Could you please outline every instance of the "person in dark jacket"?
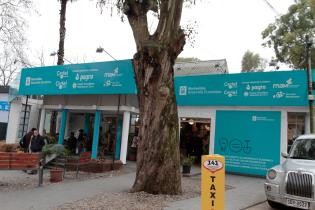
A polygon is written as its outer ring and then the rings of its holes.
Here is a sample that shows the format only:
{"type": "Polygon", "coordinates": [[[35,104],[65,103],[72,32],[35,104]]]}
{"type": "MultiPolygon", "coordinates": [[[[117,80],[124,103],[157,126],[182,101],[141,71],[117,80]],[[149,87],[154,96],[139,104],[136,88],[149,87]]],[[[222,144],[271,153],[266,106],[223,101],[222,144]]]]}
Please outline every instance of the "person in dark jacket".
{"type": "Polygon", "coordinates": [[[30,153],[32,153],[41,152],[43,147],[45,144],[43,137],[40,136],[37,129],[33,131],[33,134],[30,141],[29,149],[30,153]]]}
{"type": "MultiPolygon", "coordinates": [[[[34,129],[33,132],[33,134],[30,139],[28,150],[29,153],[34,153],[41,152],[43,147],[45,144],[45,142],[43,137],[39,135],[39,133],[37,129],[34,129]]],[[[26,171],[30,174],[37,174],[37,170],[32,170],[30,171],[26,171]]]]}
{"type": "Polygon", "coordinates": [[[71,131],[70,136],[67,141],[67,146],[68,144],[69,150],[72,151],[70,152],[74,154],[76,149],[77,142],[77,138],[75,136],[74,132],[72,132],[71,131]]]}
{"type": "Polygon", "coordinates": [[[84,140],[85,136],[84,138],[84,133],[83,129],[80,129],[79,131],[79,135],[77,139],[76,152],[76,154],[81,154],[83,152],[84,148],[84,140]]]}
{"type": "Polygon", "coordinates": [[[20,145],[22,149],[23,147],[24,152],[28,152],[29,144],[30,144],[30,140],[33,134],[34,130],[36,130],[36,128],[32,128],[28,133],[26,133],[20,141],[20,145]]]}

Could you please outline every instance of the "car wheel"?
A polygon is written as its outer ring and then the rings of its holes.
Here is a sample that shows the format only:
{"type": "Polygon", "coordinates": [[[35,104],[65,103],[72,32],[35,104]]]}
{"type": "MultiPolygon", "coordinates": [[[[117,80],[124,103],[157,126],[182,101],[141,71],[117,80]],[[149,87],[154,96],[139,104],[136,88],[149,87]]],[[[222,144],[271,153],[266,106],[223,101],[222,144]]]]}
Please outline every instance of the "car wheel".
{"type": "Polygon", "coordinates": [[[280,204],[276,202],[268,200],[267,203],[268,201],[269,206],[275,209],[278,209],[280,206],[280,204]]]}

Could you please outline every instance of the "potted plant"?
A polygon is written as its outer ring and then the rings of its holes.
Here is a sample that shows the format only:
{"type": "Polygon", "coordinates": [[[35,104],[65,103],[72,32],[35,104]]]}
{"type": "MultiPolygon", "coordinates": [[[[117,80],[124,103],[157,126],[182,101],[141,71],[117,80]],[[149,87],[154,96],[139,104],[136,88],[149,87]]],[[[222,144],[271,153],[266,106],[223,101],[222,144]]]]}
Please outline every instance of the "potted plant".
{"type": "Polygon", "coordinates": [[[182,173],[185,175],[189,175],[191,170],[191,166],[192,166],[195,160],[195,156],[189,156],[188,154],[188,157],[184,157],[182,160],[182,164],[183,168],[182,173]]]}
{"type": "Polygon", "coordinates": [[[54,183],[57,182],[61,182],[63,180],[63,176],[64,170],[60,168],[54,168],[50,169],[50,182],[54,183]]]}
{"type": "Polygon", "coordinates": [[[42,153],[45,157],[45,163],[47,163],[54,159],[58,156],[62,156],[65,155],[65,149],[63,145],[57,144],[47,144],[49,145],[45,145],[42,149],[42,153]]]}
{"type": "MultiPolygon", "coordinates": [[[[65,149],[63,145],[55,144],[47,144],[49,145],[45,145],[42,150],[42,154],[44,155],[45,159],[45,164],[46,164],[55,159],[59,156],[64,156],[66,153],[65,149]]],[[[64,169],[56,167],[50,169],[50,182],[60,182],[64,179],[63,178],[64,169]]]]}

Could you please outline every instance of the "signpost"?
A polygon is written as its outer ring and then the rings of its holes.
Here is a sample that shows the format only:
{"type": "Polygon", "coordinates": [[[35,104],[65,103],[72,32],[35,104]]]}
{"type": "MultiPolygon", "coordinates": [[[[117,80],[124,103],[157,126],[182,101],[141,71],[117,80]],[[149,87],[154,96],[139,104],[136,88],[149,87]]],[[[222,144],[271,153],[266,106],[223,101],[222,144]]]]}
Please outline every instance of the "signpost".
{"type": "Polygon", "coordinates": [[[201,180],[201,210],[224,210],[224,203],[225,181],[225,157],[218,155],[202,155],[201,168],[202,177],[201,180]]]}

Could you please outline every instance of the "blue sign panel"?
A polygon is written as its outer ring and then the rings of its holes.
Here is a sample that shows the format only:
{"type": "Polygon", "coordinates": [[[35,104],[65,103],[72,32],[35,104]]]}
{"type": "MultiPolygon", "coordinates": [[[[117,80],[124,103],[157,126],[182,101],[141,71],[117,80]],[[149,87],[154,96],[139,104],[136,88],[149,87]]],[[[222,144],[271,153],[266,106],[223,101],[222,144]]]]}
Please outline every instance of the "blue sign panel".
{"type": "Polygon", "coordinates": [[[273,111],[216,111],[216,118],[215,145],[214,149],[215,154],[220,154],[226,157],[226,170],[230,172],[263,176],[266,176],[266,170],[280,163],[280,140],[281,112],[273,111]]]}
{"type": "Polygon", "coordinates": [[[9,103],[6,101],[0,101],[0,111],[9,111],[10,107],[9,103]]]}
{"type": "Polygon", "coordinates": [[[307,99],[307,81],[306,72],[301,70],[302,71],[290,71],[268,72],[247,73],[235,74],[228,74],[176,77],[175,80],[175,88],[177,99],[177,104],[180,106],[305,106],[308,104],[307,99]]]}
{"type": "Polygon", "coordinates": [[[133,68],[131,60],[123,60],[119,61],[90,63],[43,67],[24,69],[22,71],[20,83],[19,94],[24,95],[48,95],[71,94],[136,94],[136,88],[133,68]]]}

